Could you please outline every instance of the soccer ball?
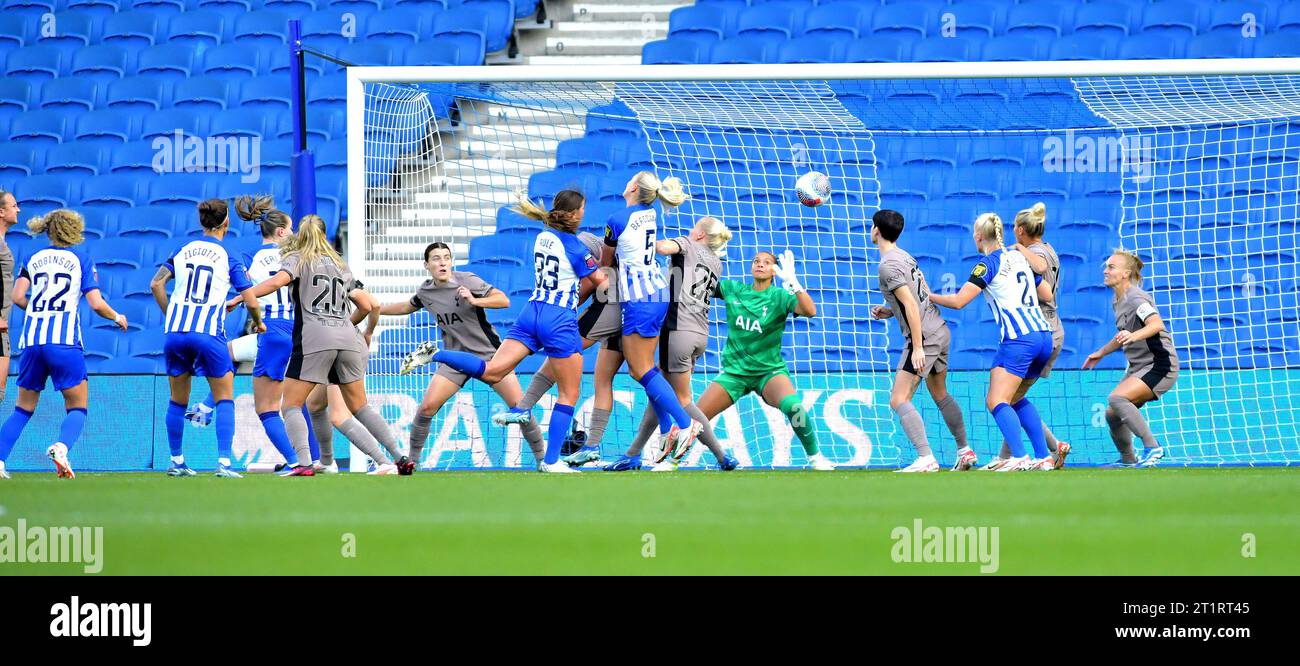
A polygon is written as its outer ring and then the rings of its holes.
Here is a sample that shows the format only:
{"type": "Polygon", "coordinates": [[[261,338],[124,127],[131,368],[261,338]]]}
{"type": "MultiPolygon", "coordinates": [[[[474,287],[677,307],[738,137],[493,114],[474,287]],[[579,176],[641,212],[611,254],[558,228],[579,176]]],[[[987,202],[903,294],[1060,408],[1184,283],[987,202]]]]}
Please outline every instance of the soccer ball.
{"type": "Polygon", "coordinates": [[[806,206],[815,207],[825,203],[831,195],[831,187],[829,179],[824,173],[812,171],[800,176],[796,183],[796,191],[800,202],[806,206]]]}

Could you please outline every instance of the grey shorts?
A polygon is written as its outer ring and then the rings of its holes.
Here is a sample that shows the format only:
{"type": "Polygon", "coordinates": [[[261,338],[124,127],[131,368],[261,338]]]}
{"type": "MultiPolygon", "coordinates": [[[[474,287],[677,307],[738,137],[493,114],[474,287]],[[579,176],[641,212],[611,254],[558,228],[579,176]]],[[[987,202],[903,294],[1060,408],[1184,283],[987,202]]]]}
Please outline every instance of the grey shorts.
{"type": "Polygon", "coordinates": [[[1039,374],[1039,378],[1045,378],[1049,376],[1051,370],[1057,361],[1062,349],[1065,335],[1062,327],[1053,331],[1052,339],[1053,345],[1052,354],[1039,374]]]}
{"type": "Polygon", "coordinates": [[[327,350],[304,355],[292,354],[286,373],[286,377],[318,384],[347,384],[364,379],[369,353],[349,350],[327,350]]]}
{"type": "Polygon", "coordinates": [[[1158,369],[1151,364],[1137,368],[1129,367],[1125,374],[1125,378],[1136,376],[1151,389],[1157,400],[1172,388],[1178,378],[1178,368],[1162,368],[1158,369]]]}
{"type": "Polygon", "coordinates": [[[659,347],[659,367],[662,372],[675,373],[682,373],[692,371],[698,359],[706,352],[708,343],[708,335],[689,331],[670,331],[666,330],[661,333],[658,343],[659,347]]]}
{"type": "Polygon", "coordinates": [[[926,377],[932,374],[946,372],[948,368],[950,345],[950,332],[946,324],[942,328],[928,336],[923,336],[923,346],[925,353],[925,365],[919,373],[914,369],[911,360],[912,347],[910,339],[904,349],[898,365],[897,370],[909,372],[920,377],[926,377]]]}
{"type": "Polygon", "coordinates": [[[609,303],[594,299],[581,316],[578,323],[580,335],[585,339],[602,343],[602,348],[621,352],[622,316],[621,308],[617,302],[609,303]]]}
{"type": "MultiPolygon", "coordinates": [[[[450,381],[460,388],[469,380],[469,375],[456,370],[447,364],[443,363],[438,365],[437,369],[434,373],[436,377],[442,377],[450,381]]],[[[479,357],[486,362],[492,358],[491,355],[484,356],[479,354],[479,357]]]]}

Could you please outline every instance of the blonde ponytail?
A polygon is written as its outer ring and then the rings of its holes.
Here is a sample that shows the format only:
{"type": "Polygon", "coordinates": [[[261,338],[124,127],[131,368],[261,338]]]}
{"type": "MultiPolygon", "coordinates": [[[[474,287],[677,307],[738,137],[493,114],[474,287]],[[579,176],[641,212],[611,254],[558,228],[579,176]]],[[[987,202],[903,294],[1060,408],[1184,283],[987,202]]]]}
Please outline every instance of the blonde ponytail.
{"type": "Polygon", "coordinates": [[[1005,249],[1003,237],[1004,230],[1001,218],[994,212],[980,214],[975,223],[975,231],[982,239],[994,239],[999,247],[1005,249]]]}
{"type": "Polygon", "coordinates": [[[81,244],[84,240],[84,218],[78,213],[69,209],[56,209],[43,216],[37,216],[30,219],[28,223],[28,229],[37,234],[47,234],[52,244],[58,247],[70,247],[81,244]]]}
{"type": "Polygon", "coordinates": [[[653,173],[649,171],[641,171],[636,174],[634,181],[637,188],[637,202],[643,205],[651,205],[657,200],[670,207],[677,207],[690,198],[685,192],[681,180],[673,176],[662,181],[653,173]]]}
{"type": "Polygon", "coordinates": [[[704,225],[703,229],[706,236],[706,244],[717,257],[722,258],[726,257],[726,249],[733,235],[730,229],[718,218],[707,216],[700,220],[704,225]]]}
{"type": "Polygon", "coordinates": [[[316,215],[307,215],[300,220],[298,231],[291,237],[287,239],[281,247],[282,256],[298,255],[302,265],[307,266],[314,264],[323,257],[329,258],[341,269],[346,269],[346,263],[329,241],[326,235],[324,219],[316,215]]]}
{"type": "Polygon", "coordinates": [[[1019,211],[1014,220],[1014,224],[1021,227],[1029,238],[1039,239],[1044,235],[1045,229],[1046,208],[1044,203],[1038,202],[1029,208],[1019,211]]]}

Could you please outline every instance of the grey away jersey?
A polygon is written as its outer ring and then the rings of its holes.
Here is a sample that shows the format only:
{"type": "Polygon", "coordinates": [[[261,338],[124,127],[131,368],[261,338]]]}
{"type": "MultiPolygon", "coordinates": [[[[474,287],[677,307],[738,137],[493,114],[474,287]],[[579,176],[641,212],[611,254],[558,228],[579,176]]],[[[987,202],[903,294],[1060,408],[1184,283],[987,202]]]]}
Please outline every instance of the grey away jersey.
{"type": "Polygon", "coordinates": [[[298,254],[284,256],[280,269],[294,278],[291,284],[294,309],[294,339],[295,353],[304,355],[329,350],[350,350],[364,353],[368,351],[362,333],[350,320],[354,307],[349,295],[356,286],[356,282],[350,270],[337,264],[329,257],[321,257],[309,265],[303,265],[298,254]]]}
{"type": "Polygon", "coordinates": [[[1047,263],[1047,268],[1042,277],[1049,283],[1054,300],[1052,304],[1040,303],[1040,308],[1051,327],[1053,331],[1059,331],[1063,328],[1057,312],[1055,301],[1057,297],[1060,281],[1061,263],[1058,255],[1052,246],[1044,242],[1039,242],[1027,248],[1029,252],[1045,259],[1047,263]]]}
{"type": "Polygon", "coordinates": [[[923,336],[927,337],[946,326],[937,308],[930,300],[930,292],[924,276],[920,270],[915,259],[908,253],[900,248],[896,247],[882,255],[878,270],[878,278],[879,288],[886,300],[887,305],[894,314],[903,335],[910,341],[912,336],[906,313],[894,292],[899,287],[905,287],[915,295],[921,310],[921,321],[923,336]]]}
{"type": "Polygon", "coordinates": [[[0,238],[0,317],[5,321],[9,320],[12,305],[11,294],[15,278],[14,272],[15,266],[15,260],[11,250],[2,238],[0,238]]]}
{"type": "MultiPolygon", "coordinates": [[[[577,235],[579,239],[593,256],[599,260],[602,255],[605,245],[603,239],[588,232],[579,232],[577,235]]],[[[605,303],[618,303],[619,281],[616,272],[611,273],[614,269],[607,267],[606,271],[608,279],[605,303]]]]}
{"type": "Polygon", "coordinates": [[[685,236],[672,239],[682,250],[671,256],[670,275],[670,288],[671,300],[663,330],[691,332],[707,336],[709,332],[708,317],[711,297],[718,285],[722,268],[720,259],[709,249],[685,236]]]}
{"type": "MultiPolygon", "coordinates": [[[[1155,370],[1177,370],[1178,360],[1170,332],[1166,330],[1156,336],[1127,345],[1124,350],[1131,371],[1150,366],[1155,370]]],[[[1117,331],[1136,331],[1142,328],[1148,318],[1157,313],[1154,301],[1150,295],[1139,287],[1131,285],[1122,298],[1113,301],[1117,331]]]]}
{"type": "Polygon", "coordinates": [[[502,343],[496,332],[487,319],[483,308],[472,305],[458,295],[459,287],[464,286],[477,298],[484,297],[493,290],[492,286],[471,272],[453,271],[451,279],[442,285],[430,278],[421,285],[410,301],[413,306],[425,309],[434,317],[441,332],[444,349],[471,353],[483,357],[491,357],[502,343]]]}

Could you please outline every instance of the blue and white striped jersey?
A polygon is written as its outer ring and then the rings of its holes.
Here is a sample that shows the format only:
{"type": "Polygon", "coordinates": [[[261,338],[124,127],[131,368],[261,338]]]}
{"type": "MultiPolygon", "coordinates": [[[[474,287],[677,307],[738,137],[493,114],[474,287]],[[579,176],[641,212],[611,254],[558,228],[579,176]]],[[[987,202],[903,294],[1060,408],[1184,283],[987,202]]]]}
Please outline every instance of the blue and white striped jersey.
{"type": "Polygon", "coordinates": [[[47,246],[33,254],[23,265],[19,277],[31,281],[31,297],[27,307],[21,341],[24,348],[36,345],[65,345],[81,347],[82,343],[79,316],[79,303],[83,294],[99,289],[96,271],[83,247],[64,248],[47,246]]]}
{"type": "Polygon", "coordinates": [[[604,242],[608,246],[616,248],[616,256],[619,269],[621,294],[625,301],[637,301],[649,299],[667,290],[667,286],[655,247],[657,239],[657,215],[653,206],[636,204],[611,215],[607,223],[604,242]]]}
{"type": "Polygon", "coordinates": [[[968,281],[981,288],[1000,326],[1002,340],[1016,339],[1031,332],[1040,331],[1051,332],[1052,329],[1039,305],[1036,289],[1043,276],[1034,274],[1027,260],[1017,251],[998,249],[983,257],[975,266],[968,281]]]}
{"type": "MultiPolygon", "coordinates": [[[[244,261],[247,265],[249,276],[255,285],[270,278],[280,271],[282,260],[280,248],[276,243],[268,242],[259,246],[250,254],[244,255],[244,261]]],[[[293,310],[292,291],[289,285],[259,299],[264,319],[293,319],[293,310]]]]}
{"type": "Polygon", "coordinates": [[[540,302],[576,310],[579,304],[579,282],[599,269],[599,264],[581,241],[573,234],[547,229],[537,235],[534,247],[535,287],[529,301],[540,302]]]}
{"type": "Polygon", "coordinates": [[[246,269],[242,262],[221,243],[208,239],[196,239],[185,244],[163,264],[174,276],[175,280],[165,319],[165,332],[196,332],[224,338],[225,301],[232,286],[239,292],[252,286],[246,269]]]}

